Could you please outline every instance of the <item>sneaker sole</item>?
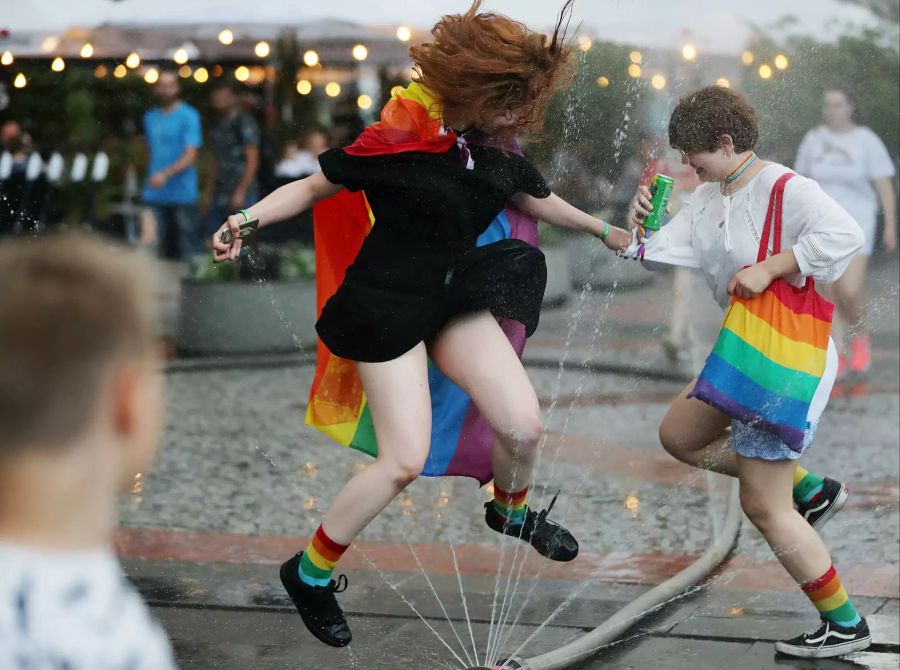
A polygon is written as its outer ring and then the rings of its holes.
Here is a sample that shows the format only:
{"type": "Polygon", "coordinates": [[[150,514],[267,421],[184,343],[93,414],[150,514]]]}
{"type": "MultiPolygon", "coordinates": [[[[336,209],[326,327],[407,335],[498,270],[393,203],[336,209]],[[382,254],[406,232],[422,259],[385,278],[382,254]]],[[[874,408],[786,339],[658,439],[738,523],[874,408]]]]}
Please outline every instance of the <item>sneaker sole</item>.
{"type": "Polygon", "coordinates": [[[868,637],[838,645],[833,645],[823,648],[818,648],[798,647],[781,642],[775,644],[776,651],[782,654],[799,658],[827,658],[840,656],[864,650],[870,646],[872,641],[870,636],[866,636],[868,637]]]}
{"type": "Polygon", "coordinates": [[[849,496],[849,490],[847,486],[843,484],[842,488],[834,502],[816,522],[812,526],[813,528],[818,530],[823,526],[836,514],[844,507],[849,496]]]}
{"type": "Polygon", "coordinates": [[[329,646],[337,648],[342,648],[347,646],[352,642],[352,638],[345,642],[338,642],[326,637],[319,633],[313,628],[305,615],[294,599],[289,590],[283,569],[279,571],[280,580],[291,601],[294,605],[304,624],[308,631],[321,642],[329,646]]]}

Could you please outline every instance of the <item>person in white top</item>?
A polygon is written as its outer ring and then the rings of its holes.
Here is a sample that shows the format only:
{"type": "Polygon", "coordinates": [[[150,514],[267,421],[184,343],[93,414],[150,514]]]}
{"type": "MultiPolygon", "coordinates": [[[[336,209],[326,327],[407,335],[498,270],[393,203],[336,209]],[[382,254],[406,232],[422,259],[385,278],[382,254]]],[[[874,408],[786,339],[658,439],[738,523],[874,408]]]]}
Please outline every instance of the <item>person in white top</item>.
{"type": "Polygon", "coordinates": [[[844,90],[832,89],[824,93],[823,115],[825,123],[809,131],[799,147],[794,166],[797,172],[813,179],[850,214],[863,230],[866,240],[862,252],[853,258],[850,265],[840,278],[822,293],[836,304],[838,317],[835,321],[834,336],[841,354],[840,373],[847,369],[855,373],[866,373],[871,363],[870,341],[865,322],[864,291],[869,258],[873,253],[876,242],[877,216],[880,205],[884,220],[882,243],[884,250],[891,254],[897,247],[896,201],[893,185],[895,167],[883,142],[870,128],[856,124],[853,117],[857,105],[844,90]],[[849,345],[850,355],[848,361],[844,355],[847,330],[851,335],[849,345]]]}
{"type": "MultiPolygon", "coordinates": [[[[689,202],[663,228],[640,245],[644,232],[641,224],[652,208],[649,189],[640,186],[627,216],[637,240],[624,254],[647,261],[700,268],[718,304],[725,309],[734,295],[753,299],[780,277],[799,287],[811,277],[827,283],[839,278],[863,243],[863,233],[850,216],[812,180],[796,176],[787,182],[783,203],[783,249],[757,264],[756,260],[770,195],[777,180],[790,170],[782,165],[760,160],[753,151],[759,135],[755,112],[740,94],[727,88],[712,85],[681,99],[668,125],[670,142],[702,180],[689,202]]],[[[846,487],[831,479],[816,476],[797,466],[799,455],[773,434],[736,420],[690,396],[696,381],[690,383],[672,404],[660,427],[660,439],[665,449],[684,463],[739,478],[742,509],[767,541],[784,567],[805,591],[823,618],[819,630],[776,644],[779,652],[801,657],[833,657],[868,647],[871,641],[866,623],[854,609],[834,569],[827,549],[815,530],[841,508],[847,497],[846,487]]],[[[827,369],[817,389],[809,413],[804,450],[811,443],[818,419],[828,400],[838,363],[832,345],[827,369]]]]}
{"type": "Polygon", "coordinates": [[[162,425],[164,383],[155,338],[154,298],[146,260],[130,249],[111,250],[110,243],[77,233],[0,242],[0,467],[0,667],[4,670],[174,670],[175,662],[166,635],[123,574],[112,548],[117,493],[133,484],[136,473],[144,472],[155,452],[162,425]]]}

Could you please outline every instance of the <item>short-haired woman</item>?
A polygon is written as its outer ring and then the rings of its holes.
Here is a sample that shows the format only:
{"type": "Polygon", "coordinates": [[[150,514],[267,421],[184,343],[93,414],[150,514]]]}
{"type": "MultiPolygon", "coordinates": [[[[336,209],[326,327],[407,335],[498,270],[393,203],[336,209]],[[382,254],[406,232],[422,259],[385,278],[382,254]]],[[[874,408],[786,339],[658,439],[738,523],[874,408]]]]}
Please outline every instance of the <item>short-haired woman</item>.
{"type": "MultiPolygon", "coordinates": [[[[732,295],[750,298],[762,293],[778,277],[800,287],[810,277],[827,283],[837,279],[863,244],[863,233],[848,214],[811,179],[795,176],[787,182],[783,202],[783,251],[756,263],[770,196],[776,182],[790,171],[784,166],[757,158],[754,149],[759,134],[754,110],[740,94],[724,87],[707,87],[683,98],[673,112],[669,127],[670,143],[696,171],[701,182],[688,205],[640,248],[636,243],[627,253],[651,261],[696,267],[702,271],[717,301],[725,310],[732,295]]],[[[800,455],[773,434],[733,419],[699,400],[688,397],[694,386],[692,381],[673,402],[659,429],[663,447],[684,463],[739,478],[742,509],[765,538],[778,559],[817,607],[823,622],[817,630],[777,644],[778,652],[800,657],[831,657],[866,648],[871,642],[866,622],[859,616],[837,576],[828,551],[815,530],[840,509],[847,497],[846,487],[834,480],[817,477],[796,465],[800,455]]],[[[837,357],[831,342],[827,366],[810,408],[803,448],[809,447],[835,378],[837,357]]],[[[648,189],[640,186],[629,213],[629,225],[638,229],[651,208],[648,189]]]]}

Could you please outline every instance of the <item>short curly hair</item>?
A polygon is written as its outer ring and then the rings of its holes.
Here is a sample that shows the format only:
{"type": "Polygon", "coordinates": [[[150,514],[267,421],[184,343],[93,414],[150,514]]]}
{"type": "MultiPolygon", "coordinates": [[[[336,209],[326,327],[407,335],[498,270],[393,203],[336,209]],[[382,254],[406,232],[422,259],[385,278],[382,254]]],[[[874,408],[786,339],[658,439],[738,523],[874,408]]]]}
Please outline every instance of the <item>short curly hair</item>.
{"type": "Polygon", "coordinates": [[[728,88],[720,86],[708,86],[681,98],[670,119],[668,131],[671,147],[687,153],[714,151],[721,146],[721,136],[726,134],[731,136],[736,152],[744,152],[754,148],[759,136],[758,122],[754,109],[742,95],[728,88]]]}

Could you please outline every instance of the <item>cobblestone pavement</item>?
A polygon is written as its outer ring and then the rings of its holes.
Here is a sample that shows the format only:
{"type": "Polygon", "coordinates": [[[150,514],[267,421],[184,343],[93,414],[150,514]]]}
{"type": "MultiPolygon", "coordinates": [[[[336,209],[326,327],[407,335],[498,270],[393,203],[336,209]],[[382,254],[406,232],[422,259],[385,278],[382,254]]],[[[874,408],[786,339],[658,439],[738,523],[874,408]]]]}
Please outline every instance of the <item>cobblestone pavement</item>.
{"type": "MultiPolygon", "coordinates": [[[[399,597],[394,586],[436,626],[443,612],[424,603],[431,594],[412,555],[414,550],[439,593],[454,602],[450,618],[459,621],[459,592],[448,544],[454,543],[465,580],[476,641],[487,635],[501,546],[507,563],[515,550],[484,526],[480,509],[489,492],[464,479],[423,479],[413,485],[372,524],[343,564],[354,583],[346,598],[358,637],[350,652],[322,650],[303,634],[274,583],[272,566],[299,548],[342,483],[366,463],[367,456],[339,447],[303,424],[306,396],[313,370],[304,354],[277,361],[173,361],[169,376],[169,424],[159,462],[152,472],[142,474],[121,509],[120,552],[176,641],[185,667],[258,668],[306,667],[357,668],[451,667],[453,657],[399,597]]],[[[671,280],[664,274],[652,283],[623,290],[578,290],[564,307],[547,311],[527,350],[528,371],[542,401],[547,429],[532,499],[538,503],[563,490],[553,515],[570,527],[582,543],[583,557],[565,569],[529,557],[523,568],[517,604],[531,591],[522,624],[511,631],[512,640],[525,638],[568,597],[573,604],[538,635],[528,652],[543,651],[592,627],[648,587],[675,573],[705,549],[721,518],[722,482],[674,462],[659,447],[655,431],[670,401],[696,367],[720,316],[703,306],[705,317],[693,319],[696,347],[690,364],[672,365],[662,350],[672,301],[671,280]]],[[[808,665],[773,658],[770,642],[813,623],[807,604],[777,564],[759,534],[745,522],[735,556],[708,589],[669,608],[634,633],[638,636],[612,648],[590,668],[722,668],[728,658],[736,668],[899,667],[897,653],[900,541],[900,363],[896,265],[878,265],[872,279],[875,365],[867,380],[841,386],[832,399],[805,467],[843,480],[851,486],[851,502],[823,531],[849,589],[878,625],[875,650],[849,666],[840,661],[808,665]]]]}

